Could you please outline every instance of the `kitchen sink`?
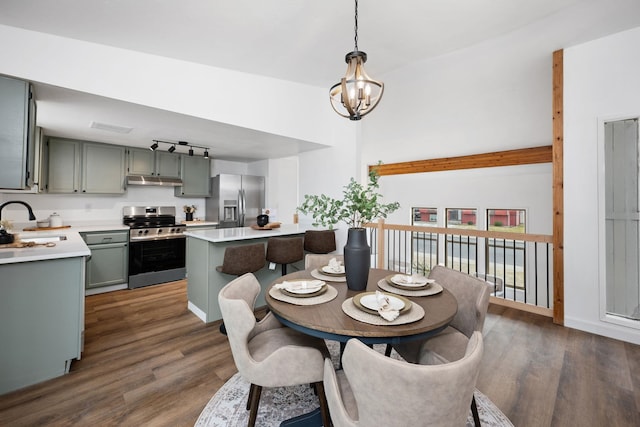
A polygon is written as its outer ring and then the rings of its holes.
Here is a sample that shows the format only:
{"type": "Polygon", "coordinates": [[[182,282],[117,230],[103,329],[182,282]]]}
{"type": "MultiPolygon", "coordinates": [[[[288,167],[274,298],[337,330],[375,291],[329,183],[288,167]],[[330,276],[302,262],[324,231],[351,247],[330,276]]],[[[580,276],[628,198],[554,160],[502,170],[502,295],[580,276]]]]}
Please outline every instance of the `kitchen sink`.
{"type": "Polygon", "coordinates": [[[53,242],[57,242],[65,240],[68,238],[64,235],[51,235],[49,236],[44,236],[21,238],[20,241],[28,243],[44,244],[53,242]]]}

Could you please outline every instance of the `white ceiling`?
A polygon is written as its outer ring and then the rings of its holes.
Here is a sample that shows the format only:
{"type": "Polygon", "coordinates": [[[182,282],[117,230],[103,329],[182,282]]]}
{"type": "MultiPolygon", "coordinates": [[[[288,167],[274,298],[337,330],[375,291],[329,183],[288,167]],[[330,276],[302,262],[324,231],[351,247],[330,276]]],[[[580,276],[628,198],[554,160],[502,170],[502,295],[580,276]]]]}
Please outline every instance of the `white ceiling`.
{"type": "MultiPolygon", "coordinates": [[[[345,71],[344,54],[354,49],[354,2],[347,0],[70,0],[0,0],[0,24],[96,43],[329,88],[345,71]]],[[[375,77],[413,62],[444,54],[500,36],[581,3],[603,2],[607,0],[362,0],[359,5],[359,48],[369,55],[368,72],[375,77]]],[[[88,129],[88,123],[95,121],[108,124],[130,123],[135,118],[136,136],[129,139],[122,135],[104,131],[103,142],[124,142],[133,146],[148,146],[152,139],[168,138],[175,134],[175,140],[208,141],[216,157],[234,160],[255,160],[269,156],[275,158],[317,148],[315,144],[177,114],[36,83],[35,91],[39,103],[38,122],[47,134],[97,140],[95,130],[88,129]],[[267,141],[270,150],[259,149],[267,141]],[[228,141],[246,141],[249,146],[228,141]]],[[[601,30],[586,27],[582,22],[566,22],[566,40],[558,40],[560,46],[603,35],[601,30]]],[[[620,31],[614,22],[604,27],[620,31]]]]}

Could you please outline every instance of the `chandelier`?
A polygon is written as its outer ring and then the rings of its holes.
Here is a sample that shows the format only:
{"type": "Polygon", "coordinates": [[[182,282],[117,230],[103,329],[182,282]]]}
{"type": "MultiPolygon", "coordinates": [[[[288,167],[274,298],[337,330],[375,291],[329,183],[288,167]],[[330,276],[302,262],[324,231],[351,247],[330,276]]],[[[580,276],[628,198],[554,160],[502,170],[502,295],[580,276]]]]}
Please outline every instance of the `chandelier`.
{"type": "Polygon", "coordinates": [[[355,35],[354,39],[355,43],[354,51],[347,53],[345,57],[345,61],[348,65],[345,77],[342,78],[340,82],[332,86],[330,90],[330,100],[334,111],[341,116],[353,120],[359,120],[374,109],[381,99],[384,89],[384,83],[372,79],[368,76],[364,68],[364,64],[367,59],[366,53],[358,50],[358,0],[355,0],[355,24],[354,29],[355,35]]]}

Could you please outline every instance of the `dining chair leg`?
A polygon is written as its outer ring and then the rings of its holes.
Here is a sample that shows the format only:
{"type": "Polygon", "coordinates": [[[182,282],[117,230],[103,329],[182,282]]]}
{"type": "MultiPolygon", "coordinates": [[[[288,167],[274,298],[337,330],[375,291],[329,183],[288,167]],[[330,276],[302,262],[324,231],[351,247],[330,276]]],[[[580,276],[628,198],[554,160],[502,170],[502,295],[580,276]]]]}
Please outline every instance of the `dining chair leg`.
{"type": "Polygon", "coordinates": [[[323,382],[315,382],[314,384],[317,396],[318,396],[320,407],[321,416],[323,424],[323,426],[327,427],[331,427],[331,420],[325,393],[324,388],[323,382]]]}
{"type": "Polygon", "coordinates": [[[386,357],[390,357],[392,351],[392,347],[393,348],[391,344],[387,344],[386,347],[385,351],[385,355],[386,357]]]}
{"type": "Polygon", "coordinates": [[[250,388],[246,405],[246,410],[249,410],[251,406],[251,403],[253,395],[257,386],[254,384],[250,384],[250,388]]]}
{"type": "Polygon", "coordinates": [[[475,395],[473,395],[471,405],[472,414],[474,421],[474,423],[475,427],[480,427],[481,425],[477,406],[476,402],[475,395]]]}
{"type": "MultiPolygon", "coordinates": [[[[262,388],[261,386],[255,385],[255,390],[251,393],[250,415],[249,413],[248,427],[254,427],[256,422],[257,415],[258,409],[262,388]]],[[[252,383],[252,388],[254,385],[252,383]]]]}

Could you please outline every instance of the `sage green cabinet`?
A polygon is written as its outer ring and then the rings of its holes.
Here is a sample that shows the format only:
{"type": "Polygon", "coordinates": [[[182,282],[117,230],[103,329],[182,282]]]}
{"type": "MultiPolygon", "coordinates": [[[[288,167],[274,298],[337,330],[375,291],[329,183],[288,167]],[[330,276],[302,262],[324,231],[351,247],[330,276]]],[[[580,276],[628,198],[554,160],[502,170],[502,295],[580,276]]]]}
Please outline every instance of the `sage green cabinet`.
{"type": "Polygon", "coordinates": [[[210,197],[210,160],[203,157],[195,156],[181,155],[181,174],[182,186],[175,187],[174,191],[174,195],[178,197],[210,197]]]}
{"type": "Polygon", "coordinates": [[[102,194],[122,194],[125,190],[124,182],[125,178],[125,147],[113,145],[63,139],[52,138],[48,141],[47,152],[47,176],[46,191],[50,193],[79,193],[102,194]]]}
{"type": "Polygon", "coordinates": [[[68,373],[72,359],[79,359],[81,355],[81,346],[84,321],[84,295],[83,282],[85,267],[85,257],[68,258],[34,261],[0,265],[0,379],[0,395],[14,390],[68,373]]]}
{"type": "Polygon", "coordinates": [[[143,149],[128,148],[128,174],[133,175],[158,176],[163,177],[180,178],[180,168],[181,162],[179,154],[143,149]]]}
{"type": "Polygon", "coordinates": [[[48,175],[47,178],[46,191],[50,193],[71,193],[78,192],[81,187],[80,184],[81,171],[80,173],[81,149],[81,142],[72,140],[50,139],[47,145],[47,160],[48,166],[47,171],[48,175]]]}
{"type": "Polygon", "coordinates": [[[92,254],[87,261],[86,271],[85,286],[86,290],[103,287],[124,284],[128,283],[128,253],[129,231],[123,231],[101,232],[89,232],[81,234],[92,254]]]}
{"type": "Polygon", "coordinates": [[[0,76],[0,150],[3,164],[0,170],[0,189],[8,189],[21,190],[30,188],[33,184],[35,151],[35,102],[32,96],[31,87],[28,82],[7,77],[0,76]]]}

